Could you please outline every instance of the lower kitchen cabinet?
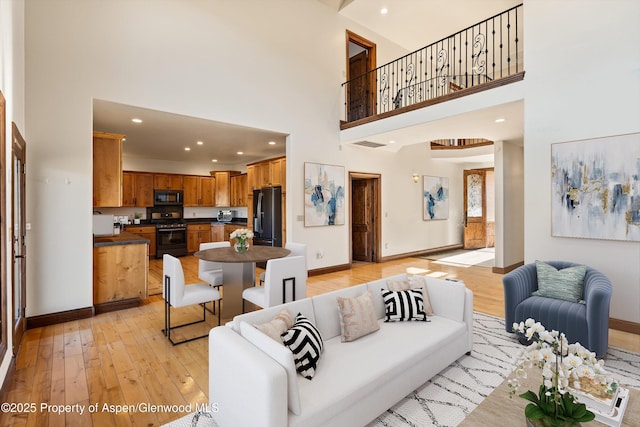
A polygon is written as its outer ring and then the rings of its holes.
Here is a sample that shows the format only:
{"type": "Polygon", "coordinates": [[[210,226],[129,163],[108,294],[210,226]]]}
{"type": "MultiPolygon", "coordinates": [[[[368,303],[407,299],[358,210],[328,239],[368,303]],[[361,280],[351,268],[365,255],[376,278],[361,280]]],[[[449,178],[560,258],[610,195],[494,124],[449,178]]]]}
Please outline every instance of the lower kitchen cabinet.
{"type": "Polygon", "coordinates": [[[148,266],[147,245],[146,241],[140,244],[121,244],[93,247],[93,300],[96,314],[140,305],[140,301],[148,297],[148,266]]]}
{"type": "Polygon", "coordinates": [[[211,227],[211,241],[214,242],[218,242],[225,241],[225,225],[223,224],[212,224],[211,227]]]}
{"type": "Polygon", "coordinates": [[[126,231],[127,231],[145,238],[150,241],[149,246],[148,252],[148,256],[155,259],[156,253],[156,226],[126,226],[126,231]]]}
{"type": "Polygon", "coordinates": [[[188,224],[187,227],[187,253],[194,253],[198,251],[201,243],[211,242],[211,228],[210,224],[188,224]]]}

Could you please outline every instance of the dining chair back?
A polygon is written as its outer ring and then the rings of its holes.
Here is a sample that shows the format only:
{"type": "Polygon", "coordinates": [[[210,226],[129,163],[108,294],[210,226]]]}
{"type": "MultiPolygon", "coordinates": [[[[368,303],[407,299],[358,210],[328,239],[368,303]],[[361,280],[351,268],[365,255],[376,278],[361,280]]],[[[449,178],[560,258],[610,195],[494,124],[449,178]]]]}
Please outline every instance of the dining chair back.
{"type": "Polygon", "coordinates": [[[244,311],[244,300],[248,301],[260,307],[264,308],[273,306],[296,300],[302,299],[306,297],[306,290],[307,274],[304,257],[300,256],[286,256],[286,257],[268,260],[266,266],[264,286],[252,287],[248,288],[243,291],[243,313],[244,311]]]}
{"type": "MultiPolygon", "coordinates": [[[[223,263],[207,261],[199,259],[198,264],[198,278],[214,286],[219,286],[223,284],[223,263]]],[[[200,243],[199,250],[201,251],[209,249],[230,247],[230,241],[223,241],[221,242],[216,242],[200,243]]]]}
{"type": "MultiPolygon", "coordinates": [[[[173,345],[180,344],[202,338],[207,337],[208,334],[195,337],[176,342],[171,337],[171,331],[175,329],[206,321],[206,303],[215,301],[220,299],[220,292],[207,284],[199,283],[186,285],[182,265],[179,259],[168,254],[163,254],[163,297],[165,301],[165,326],[162,332],[173,345]],[[175,326],[171,326],[171,308],[180,308],[191,305],[201,305],[203,309],[203,318],[200,320],[175,326]]],[[[218,325],[220,325],[220,312],[218,312],[218,325]]]]}

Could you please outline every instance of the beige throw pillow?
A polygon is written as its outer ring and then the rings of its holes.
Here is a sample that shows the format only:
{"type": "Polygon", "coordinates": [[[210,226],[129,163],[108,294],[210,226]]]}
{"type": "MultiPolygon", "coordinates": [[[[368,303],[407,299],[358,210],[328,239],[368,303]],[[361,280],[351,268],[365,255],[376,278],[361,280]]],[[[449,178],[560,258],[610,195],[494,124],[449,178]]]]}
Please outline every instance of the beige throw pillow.
{"type": "Polygon", "coordinates": [[[282,311],[277,315],[269,322],[261,324],[255,324],[254,327],[270,337],[279,343],[282,344],[281,334],[285,332],[291,328],[294,324],[294,320],[290,313],[286,309],[282,309],[282,311]]]}
{"type": "Polygon", "coordinates": [[[432,316],[434,313],[432,307],[430,303],[426,280],[427,279],[422,276],[415,275],[408,278],[409,279],[389,280],[387,282],[387,286],[390,291],[396,291],[414,289],[422,289],[423,295],[423,300],[424,310],[427,316],[432,316]]]}
{"type": "Polygon", "coordinates": [[[363,336],[376,331],[380,329],[375,308],[373,294],[368,289],[365,293],[357,297],[351,298],[337,297],[339,309],[341,329],[341,342],[346,342],[353,341],[363,336]]]}

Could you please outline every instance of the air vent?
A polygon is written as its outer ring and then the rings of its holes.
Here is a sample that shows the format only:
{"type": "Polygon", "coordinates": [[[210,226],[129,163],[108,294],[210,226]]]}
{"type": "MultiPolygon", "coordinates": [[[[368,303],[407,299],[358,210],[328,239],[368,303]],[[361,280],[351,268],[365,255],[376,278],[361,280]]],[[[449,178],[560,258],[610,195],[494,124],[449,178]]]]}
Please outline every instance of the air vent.
{"type": "Polygon", "coordinates": [[[377,148],[386,146],[385,144],[368,141],[358,141],[360,142],[355,142],[354,145],[357,145],[370,148],[377,148]]]}

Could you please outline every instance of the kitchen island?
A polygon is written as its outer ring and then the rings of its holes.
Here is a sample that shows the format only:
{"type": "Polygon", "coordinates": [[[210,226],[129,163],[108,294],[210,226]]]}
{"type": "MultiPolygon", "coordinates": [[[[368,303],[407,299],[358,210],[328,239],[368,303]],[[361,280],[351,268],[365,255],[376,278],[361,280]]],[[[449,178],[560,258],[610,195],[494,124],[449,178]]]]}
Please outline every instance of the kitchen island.
{"type": "Polygon", "coordinates": [[[96,314],[139,306],[142,299],[148,298],[148,248],[150,240],[135,234],[124,231],[117,235],[109,236],[94,236],[93,243],[93,301],[96,314]]]}

